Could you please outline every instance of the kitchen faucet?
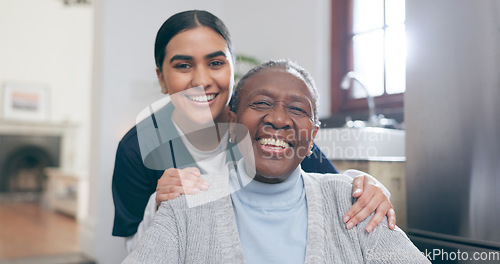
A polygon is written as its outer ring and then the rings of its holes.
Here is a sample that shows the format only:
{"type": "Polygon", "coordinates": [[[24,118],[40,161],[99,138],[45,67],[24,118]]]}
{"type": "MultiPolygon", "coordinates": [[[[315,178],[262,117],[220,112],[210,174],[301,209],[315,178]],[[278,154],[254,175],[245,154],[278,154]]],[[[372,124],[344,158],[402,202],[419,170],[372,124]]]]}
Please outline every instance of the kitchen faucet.
{"type": "Polygon", "coordinates": [[[381,115],[376,115],[375,110],[375,104],[373,96],[371,96],[364,82],[360,76],[353,71],[349,71],[343,78],[340,85],[343,90],[348,90],[351,86],[351,80],[356,81],[362,88],[365,92],[369,110],[369,114],[368,121],[366,122],[358,120],[352,121],[350,117],[346,117],[346,127],[363,127],[367,126],[376,127],[401,128],[394,119],[388,119],[381,115]]]}
{"type": "Polygon", "coordinates": [[[375,113],[375,105],[373,97],[370,94],[366,86],[358,74],[353,71],[349,71],[343,78],[341,82],[341,88],[347,91],[350,87],[350,81],[353,80],[357,81],[360,86],[362,87],[366,94],[366,99],[368,104],[369,110],[369,115],[368,122],[371,126],[378,122],[377,121],[378,118],[375,113]]]}

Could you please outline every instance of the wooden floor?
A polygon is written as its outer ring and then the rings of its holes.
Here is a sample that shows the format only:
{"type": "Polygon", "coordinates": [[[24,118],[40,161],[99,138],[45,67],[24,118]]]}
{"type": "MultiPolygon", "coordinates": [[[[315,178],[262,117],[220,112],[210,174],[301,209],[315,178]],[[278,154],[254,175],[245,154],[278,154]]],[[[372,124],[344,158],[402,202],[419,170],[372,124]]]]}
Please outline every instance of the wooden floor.
{"type": "Polygon", "coordinates": [[[73,218],[54,212],[43,210],[38,203],[18,202],[10,202],[8,203],[0,203],[0,260],[47,255],[58,254],[76,253],[80,251],[78,224],[73,218]]]}

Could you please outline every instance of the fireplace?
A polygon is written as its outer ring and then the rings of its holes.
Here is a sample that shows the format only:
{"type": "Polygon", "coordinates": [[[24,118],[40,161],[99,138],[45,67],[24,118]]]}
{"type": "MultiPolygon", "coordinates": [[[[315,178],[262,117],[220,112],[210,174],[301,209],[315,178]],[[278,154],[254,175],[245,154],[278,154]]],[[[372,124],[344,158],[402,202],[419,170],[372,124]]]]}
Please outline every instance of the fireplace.
{"type": "Polygon", "coordinates": [[[0,136],[0,193],[23,193],[28,192],[35,193],[40,193],[44,191],[46,183],[46,175],[44,175],[44,168],[49,167],[58,167],[60,163],[61,136],[40,136],[14,135],[4,134],[0,136]]]}
{"type": "Polygon", "coordinates": [[[53,122],[25,122],[10,120],[4,120],[0,119],[0,202],[19,201],[29,201],[45,203],[49,185],[48,180],[49,176],[46,167],[70,169],[74,168],[76,154],[75,141],[75,137],[76,125],[66,122],[59,123],[53,122]]]}

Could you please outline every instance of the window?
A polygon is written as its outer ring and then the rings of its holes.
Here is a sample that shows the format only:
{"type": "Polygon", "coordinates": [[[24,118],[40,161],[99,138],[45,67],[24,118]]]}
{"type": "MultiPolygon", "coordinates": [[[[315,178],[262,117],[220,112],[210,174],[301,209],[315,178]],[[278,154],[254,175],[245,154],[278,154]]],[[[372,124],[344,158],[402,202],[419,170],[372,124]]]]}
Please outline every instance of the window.
{"type": "Polygon", "coordinates": [[[342,91],[339,84],[343,76],[349,71],[353,71],[362,78],[369,92],[373,96],[378,110],[382,108],[403,108],[403,94],[405,90],[406,57],[405,30],[405,0],[332,0],[332,112],[346,112],[367,109],[366,94],[357,82],[352,82],[351,88],[346,91],[342,91]]]}

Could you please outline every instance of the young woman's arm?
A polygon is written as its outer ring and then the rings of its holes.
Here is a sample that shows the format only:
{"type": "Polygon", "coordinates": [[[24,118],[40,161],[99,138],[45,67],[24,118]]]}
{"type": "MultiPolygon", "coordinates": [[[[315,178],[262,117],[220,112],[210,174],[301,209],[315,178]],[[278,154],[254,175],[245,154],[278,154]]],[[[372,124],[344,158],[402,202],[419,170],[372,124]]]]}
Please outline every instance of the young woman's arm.
{"type": "Polygon", "coordinates": [[[141,222],[139,224],[136,233],[132,235],[125,238],[125,244],[128,255],[136,248],[139,243],[140,239],[142,238],[146,231],[151,225],[153,220],[153,217],[156,213],[158,207],[156,203],[156,192],[151,195],[149,200],[144,211],[144,215],[141,222]]]}
{"type": "Polygon", "coordinates": [[[348,229],[350,229],[366,218],[365,214],[369,216],[371,213],[376,212],[366,227],[366,232],[371,232],[382,220],[387,215],[390,230],[394,230],[396,223],[396,216],[392,205],[389,200],[390,196],[390,193],[383,184],[382,184],[372,176],[361,171],[355,170],[348,170],[342,173],[349,176],[354,179],[353,182],[352,195],[354,198],[358,198],[355,204],[348,210],[343,219],[346,224],[348,229]]]}
{"type": "Polygon", "coordinates": [[[156,171],[148,169],[143,164],[134,127],[120,142],[117,150],[112,182],[112,192],[115,210],[115,215],[112,235],[116,236],[127,237],[134,235],[140,222],[141,222],[144,214],[144,210],[151,194],[155,191],[157,180],[163,171],[156,171]]]}

